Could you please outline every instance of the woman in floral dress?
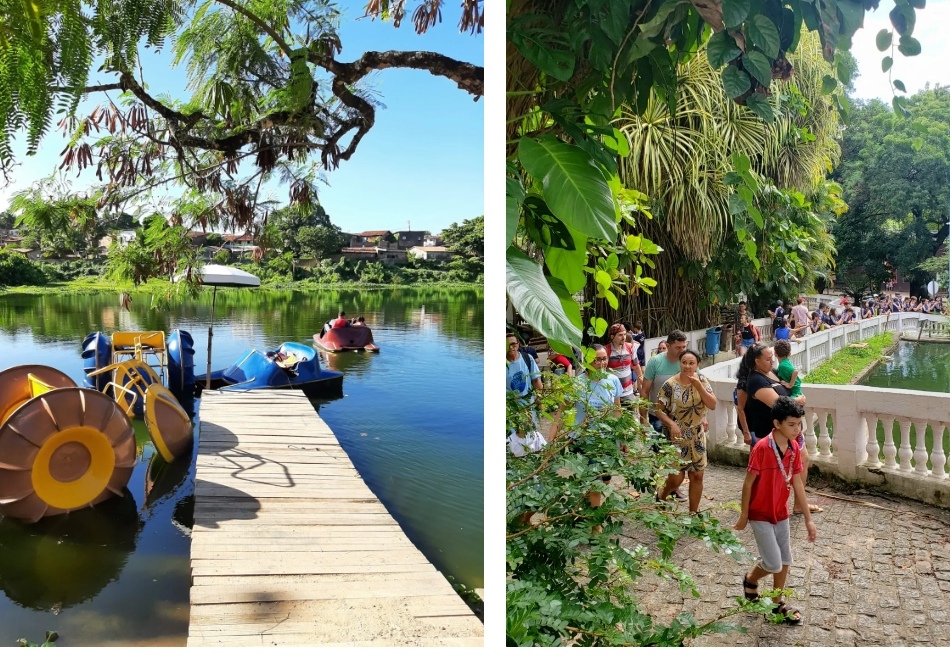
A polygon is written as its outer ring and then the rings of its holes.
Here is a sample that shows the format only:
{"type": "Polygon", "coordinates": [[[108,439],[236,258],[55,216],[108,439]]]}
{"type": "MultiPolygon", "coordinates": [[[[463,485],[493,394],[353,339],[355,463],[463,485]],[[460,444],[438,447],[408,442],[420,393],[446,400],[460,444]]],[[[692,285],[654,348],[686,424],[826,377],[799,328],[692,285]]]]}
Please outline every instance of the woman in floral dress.
{"type": "Polygon", "coordinates": [[[686,349],[680,356],[680,373],[668,379],[663,385],[658,395],[654,413],[664,425],[664,432],[680,450],[683,463],[680,472],[668,476],[659,498],[664,500],[682,484],[687,470],[689,473],[689,511],[696,514],[702,495],[704,471],[707,465],[707,430],[705,424],[707,411],[716,408],[716,399],[707,378],[698,371],[700,357],[694,350],[686,349]]]}

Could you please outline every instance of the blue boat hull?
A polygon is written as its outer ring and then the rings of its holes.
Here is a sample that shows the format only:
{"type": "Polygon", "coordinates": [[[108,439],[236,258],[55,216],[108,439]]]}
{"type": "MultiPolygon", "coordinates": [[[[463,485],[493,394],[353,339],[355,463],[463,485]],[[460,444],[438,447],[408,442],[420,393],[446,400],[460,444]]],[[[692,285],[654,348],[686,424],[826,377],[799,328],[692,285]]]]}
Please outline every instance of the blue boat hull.
{"type": "MultiPolygon", "coordinates": [[[[211,372],[211,389],[220,389],[224,391],[234,391],[256,389],[299,389],[309,395],[334,396],[342,393],[342,372],[322,370],[317,350],[301,343],[285,342],[273,353],[282,353],[295,363],[290,367],[284,366],[275,358],[255,349],[247,350],[235,364],[227,368],[211,372]]],[[[200,376],[197,381],[198,386],[204,389],[206,376],[200,376]]]]}

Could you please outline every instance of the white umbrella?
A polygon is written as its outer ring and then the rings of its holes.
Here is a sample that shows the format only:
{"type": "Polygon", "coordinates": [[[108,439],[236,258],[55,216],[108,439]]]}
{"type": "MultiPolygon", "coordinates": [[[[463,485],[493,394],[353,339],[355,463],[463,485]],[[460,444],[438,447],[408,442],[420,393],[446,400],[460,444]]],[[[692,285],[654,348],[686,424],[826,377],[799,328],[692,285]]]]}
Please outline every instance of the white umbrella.
{"type": "MultiPolygon", "coordinates": [[[[211,321],[209,325],[208,336],[207,370],[206,377],[206,389],[210,389],[212,344],[213,330],[214,310],[216,299],[216,292],[218,287],[260,287],[260,281],[258,277],[237,268],[214,264],[200,266],[198,272],[202,279],[202,285],[214,287],[211,314],[211,321]]],[[[184,272],[174,276],[173,281],[177,282],[184,277],[184,272]]]]}

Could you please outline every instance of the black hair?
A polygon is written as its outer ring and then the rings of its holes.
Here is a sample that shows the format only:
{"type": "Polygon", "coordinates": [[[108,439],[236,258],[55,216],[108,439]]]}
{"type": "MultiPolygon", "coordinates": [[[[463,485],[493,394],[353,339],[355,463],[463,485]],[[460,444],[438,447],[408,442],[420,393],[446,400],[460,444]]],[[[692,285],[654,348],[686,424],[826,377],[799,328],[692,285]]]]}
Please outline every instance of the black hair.
{"type": "Polygon", "coordinates": [[[683,332],[679,330],[674,330],[668,335],[667,340],[668,344],[675,342],[688,341],[687,335],[683,332]]]}
{"type": "Polygon", "coordinates": [[[598,350],[603,350],[608,353],[608,357],[610,352],[605,345],[597,343],[594,343],[590,345],[591,349],[596,352],[598,350]]]}
{"type": "Polygon", "coordinates": [[[779,357],[784,358],[789,356],[791,352],[791,344],[789,340],[783,339],[775,341],[774,346],[775,354],[779,357]]]}
{"type": "Polygon", "coordinates": [[[621,323],[629,334],[632,330],[632,328],[630,322],[626,321],[621,323]]]}
{"type": "Polygon", "coordinates": [[[680,354],[679,359],[682,360],[683,356],[688,354],[692,355],[696,358],[697,364],[701,362],[701,359],[699,355],[695,350],[687,348],[680,354]]]}
{"type": "Polygon", "coordinates": [[[805,410],[800,404],[790,397],[784,396],[780,396],[774,403],[771,408],[771,416],[772,420],[781,423],[790,417],[801,418],[805,416],[805,410]]]}
{"type": "Polygon", "coordinates": [[[775,320],[776,324],[775,328],[783,328],[787,326],[787,324],[786,320],[784,316],[780,316],[782,317],[777,317],[775,320]]]}
{"type": "Polygon", "coordinates": [[[750,347],[742,357],[737,373],[737,389],[745,390],[747,379],[751,372],[755,370],[755,361],[767,347],[760,342],[750,347]]]}

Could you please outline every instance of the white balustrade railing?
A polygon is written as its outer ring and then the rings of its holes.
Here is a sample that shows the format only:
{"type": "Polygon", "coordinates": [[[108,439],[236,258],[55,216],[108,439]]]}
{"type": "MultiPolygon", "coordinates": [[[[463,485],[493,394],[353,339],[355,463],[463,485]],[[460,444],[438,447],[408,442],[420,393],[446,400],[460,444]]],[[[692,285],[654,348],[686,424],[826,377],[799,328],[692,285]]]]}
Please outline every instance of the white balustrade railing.
{"type": "MultiPolygon", "coordinates": [[[[950,478],[946,469],[950,447],[950,394],[853,386],[808,385],[807,376],[803,379],[803,392],[808,398],[804,430],[806,448],[814,464],[848,479],[864,482],[882,482],[898,493],[950,507],[950,478]]],[[[825,330],[793,343],[792,359],[799,371],[807,373],[849,344],[864,340],[885,331],[896,332],[915,329],[923,319],[946,323],[950,318],[912,313],[895,313],[825,330]]],[[[716,410],[710,412],[710,453],[723,448],[746,449],[738,424],[733,395],[739,362],[738,358],[703,368],[718,401],[716,410]]]]}

